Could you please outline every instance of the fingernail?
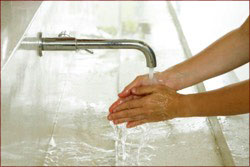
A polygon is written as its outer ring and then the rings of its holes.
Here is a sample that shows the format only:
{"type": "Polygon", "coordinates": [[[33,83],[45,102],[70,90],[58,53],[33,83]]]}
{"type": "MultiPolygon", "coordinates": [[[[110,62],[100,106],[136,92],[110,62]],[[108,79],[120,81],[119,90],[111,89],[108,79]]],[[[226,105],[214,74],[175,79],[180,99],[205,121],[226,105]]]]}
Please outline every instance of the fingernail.
{"type": "Polygon", "coordinates": [[[108,119],[111,120],[112,118],[111,114],[110,116],[109,114],[108,119]]]}
{"type": "Polygon", "coordinates": [[[135,87],[134,89],[133,87],[132,92],[135,93],[136,91],[135,87]]]}

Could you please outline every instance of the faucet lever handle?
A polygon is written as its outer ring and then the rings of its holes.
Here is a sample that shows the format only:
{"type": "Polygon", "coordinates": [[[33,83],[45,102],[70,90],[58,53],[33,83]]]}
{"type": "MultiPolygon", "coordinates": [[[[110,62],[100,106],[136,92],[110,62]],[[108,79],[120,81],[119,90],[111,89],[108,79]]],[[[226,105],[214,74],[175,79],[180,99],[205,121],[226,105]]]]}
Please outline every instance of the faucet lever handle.
{"type": "Polygon", "coordinates": [[[94,52],[88,49],[84,49],[85,51],[91,54],[94,54],[94,52]]]}
{"type": "MultiPolygon", "coordinates": [[[[91,54],[94,54],[94,52],[88,49],[82,49],[91,54]]],[[[77,52],[80,51],[82,50],[76,49],[77,52]]]]}
{"type": "Polygon", "coordinates": [[[59,33],[58,36],[59,37],[72,37],[65,31],[63,31],[59,33]]]}
{"type": "MultiPolygon", "coordinates": [[[[65,31],[63,31],[59,33],[58,36],[59,37],[72,37],[65,31]]],[[[84,49],[85,51],[91,54],[94,54],[94,52],[88,49],[84,49]]],[[[77,45],[77,44],[76,43],[76,45],[77,45]]]]}

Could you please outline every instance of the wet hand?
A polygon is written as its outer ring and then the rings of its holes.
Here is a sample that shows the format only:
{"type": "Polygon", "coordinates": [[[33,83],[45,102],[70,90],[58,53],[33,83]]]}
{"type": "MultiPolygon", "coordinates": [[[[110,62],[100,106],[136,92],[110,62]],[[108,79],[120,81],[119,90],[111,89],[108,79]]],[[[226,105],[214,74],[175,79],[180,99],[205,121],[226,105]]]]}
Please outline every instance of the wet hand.
{"type": "Polygon", "coordinates": [[[160,72],[158,72],[154,74],[154,79],[152,80],[149,79],[149,75],[148,74],[144,75],[137,76],[130,84],[126,86],[122,92],[117,95],[121,98],[125,98],[131,95],[132,95],[131,89],[135,87],[143,86],[148,85],[157,84],[161,83],[162,73],[160,72]]]}
{"type": "Polygon", "coordinates": [[[114,108],[115,108],[120,104],[126,101],[137,98],[137,100],[140,96],[133,95],[131,91],[132,89],[133,88],[134,88],[147,85],[158,84],[163,84],[163,79],[162,81],[163,75],[161,72],[158,72],[154,74],[154,79],[152,80],[150,80],[148,74],[139,76],[136,77],[134,81],[133,81],[128,85],[125,87],[123,91],[119,94],[118,93],[119,98],[110,106],[109,111],[111,113],[112,113],[114,108]]]}
{"type": "Polygon", "coordinates": [[[166,86],[160,85],[150,85],[152,86],[147,86],[135,87],[131,89],[131,95],[124,101],[113,108],[113,112],[108,116],[108,119],[113,121],[115,125],[116,124],[120,124],[128,121],[127,126],[129,128],[133,127],[149,122],[155,122],[167,120],[172,119],[178,117],[184,116],[184,113],[181,113],[181,109],[182,105],[181,105],[184,95],[179,94],[174,90],[166,86]]]}

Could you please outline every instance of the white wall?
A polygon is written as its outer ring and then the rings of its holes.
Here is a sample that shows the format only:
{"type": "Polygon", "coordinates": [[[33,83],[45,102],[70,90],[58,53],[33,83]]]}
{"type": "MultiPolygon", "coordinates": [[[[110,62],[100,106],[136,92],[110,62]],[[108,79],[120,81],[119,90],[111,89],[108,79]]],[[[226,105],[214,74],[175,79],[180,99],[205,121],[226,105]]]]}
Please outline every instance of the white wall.
{"type": "MultiPolygon", "coordinates": [[[[249,1],[206,1],[200,2],[202,1],[188,2],[182,1],[177,3],[180,9],[179,16],[180,21],[185,35],[189,44],[191,50],[193,54],[196,54],[213,42],[228,32],[240,26],[246,19],[249,15],[249,1]]],[[[240,80],[244,80],[249,78],[249,63],[235,70],[237,76],[240,80]]]]}

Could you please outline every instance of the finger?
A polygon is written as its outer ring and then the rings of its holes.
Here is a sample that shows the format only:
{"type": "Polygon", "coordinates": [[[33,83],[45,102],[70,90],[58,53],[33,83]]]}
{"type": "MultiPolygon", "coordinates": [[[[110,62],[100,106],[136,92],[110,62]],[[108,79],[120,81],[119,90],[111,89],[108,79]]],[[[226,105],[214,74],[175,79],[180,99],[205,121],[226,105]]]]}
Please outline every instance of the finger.
{"type": "Polygon", "coordinates": [[[143,101],[140,97],[139,99],[135,99],[125,102],[124,102],[116,107],[113,111],[114,112],[116,112],[124,110],[128,110],[141,107],[143,106],[143,101]]]}
{"type": "Polygon", "coordinates": [[[128,128],[132,128],[136,126],[141,125],[148,122],[147,121],[146,119],[142,119],[144,120],[132,121],[127,123],[126,127],[128,128]]]}
{"type": "Polygon", "coordinates": [[[120,124],[126,122],[133,121],[132,118],[121,118],[123,119],[114,120],[113,122],[115,125],[120,124]]]}
{"type": "Polygon", "coordinates": [[[109,111],[111,113],[113,113],[113,110],[119,105],[130,100],[137,99],[141,98],[139,97],[141,96],[131,95],[125,98],[120,98],[116,101],[110,106],[109,111]]]}
{"type": "Polygon", "coordinates": [[[120,124],[126,122],[132,121],[136,121],[144,119],[144,116],[143,115],[139,115],[131,118],[126,118],[118,119],[113,121],[115,125],[116,124],[120,124]]]}
{"type": "Polygon", "coordinates": [[[120,98],[114,102],[109,108],[109,112],[112,113],[114,109],[115,108],[120,104],[122,103],[122,99],[120,98]]]}
{"type": "Polygon", "coordinates": [[[141,115],[143,112],[143,110],[139,109],[132,109],[128,110],[125,110],[113,113],[108,116],[109,121],[110,120],[114,120],[126,118],[132,118],[136,116],[141,115]]]}
{"type": "Polygon", "coordinates": [[[124,102],[128,101],[134,98],[132,97],[134,96],[129,96],[125,98],[120,98],[111,105],[109,109],[109,111],[111,114],[116,107],[124,102]]]}
{"type": "Polygon", "coordinates": [[[159,88],[159,86],[157,85],[151,85],[147,86],[143,86],[134,88],[132,88],[132,92],[134,95],[141,96],[150,94],[158,90],[159,88]]]}
{"type": "Polygon", "coordinates": [[[129,96],[130,94],[131,96],[131,89],[134,87],[140,86],[141,84],[141,79],[142,81],[141,77],[138,77],[133,81],[127,86],[126,86],[122,92],[117,95],[122,98],[129,96]]]}

